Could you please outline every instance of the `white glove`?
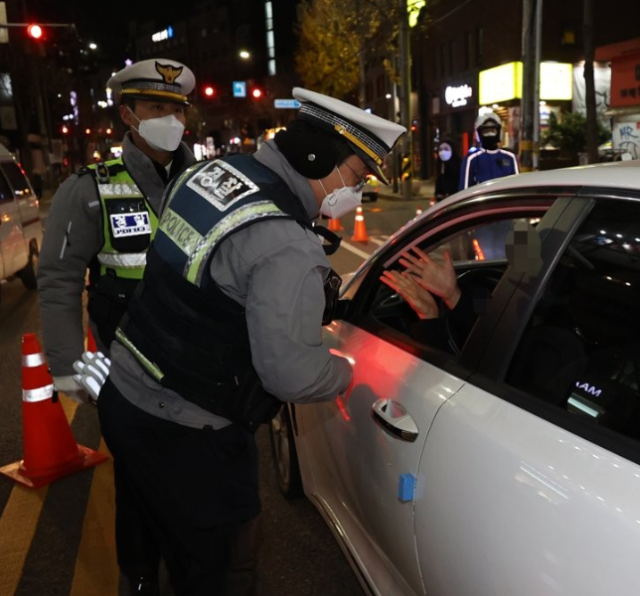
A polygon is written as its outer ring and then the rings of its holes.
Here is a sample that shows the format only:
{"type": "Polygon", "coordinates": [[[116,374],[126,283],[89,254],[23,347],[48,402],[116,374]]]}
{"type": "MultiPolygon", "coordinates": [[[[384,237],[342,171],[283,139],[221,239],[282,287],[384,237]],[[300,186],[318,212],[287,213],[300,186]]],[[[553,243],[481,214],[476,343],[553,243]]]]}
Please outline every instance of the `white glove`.
{"type": "Polygon", "coordinates": [[[55,390],[64,394],[77,403],[81,404],[94,403],[90,396],[84,388],[76,382],[75,377],[71,375],[67,375],[69,376],[55,377],[53,379],[55,390]]]}
{"type": "Polygon", "coordinates": [[[73,377],[76,383],[87,391],[93,404],[97,403],[98,397],[101,389],[104,384],[109,373],[111,362],[102,352],[84,352],[81,360],[74,361],[73,368],[78,374],[73,377]]]}

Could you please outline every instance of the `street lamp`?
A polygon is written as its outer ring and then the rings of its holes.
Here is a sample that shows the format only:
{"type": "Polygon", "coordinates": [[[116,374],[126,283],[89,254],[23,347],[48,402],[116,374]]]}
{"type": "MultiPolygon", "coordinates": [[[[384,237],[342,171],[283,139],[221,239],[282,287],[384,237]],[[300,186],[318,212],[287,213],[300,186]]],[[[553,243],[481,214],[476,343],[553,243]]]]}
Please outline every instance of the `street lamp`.
{"type": "Polygon", "coordinates": [[[250,52],[249,52],[246,50],[241,50],[239,53],[239,57],[244,60],[248,60],[251,56],[250,52]]]}

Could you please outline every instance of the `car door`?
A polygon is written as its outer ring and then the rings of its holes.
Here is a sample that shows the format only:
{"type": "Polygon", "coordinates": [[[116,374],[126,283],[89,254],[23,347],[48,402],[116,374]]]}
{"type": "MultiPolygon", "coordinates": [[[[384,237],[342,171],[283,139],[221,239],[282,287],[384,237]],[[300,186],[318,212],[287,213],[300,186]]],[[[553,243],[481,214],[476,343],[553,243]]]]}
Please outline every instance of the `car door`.
{"type": "Polygon", "coordinates": [[[345,395],[334,402],[306,406],[295,410],[301,466],[309,471],[313,497],[338,530],[376,594],[423,594],[424,590],[416,555],[414,531],[414,501],[425,489],[425,479],[418,475],[423,447],[433,420],[442,406],[462,389],[480,352],[452,354],[442,349],[440,342],[418,341],[411,334],[412,324],[418,319],[405,302],[377,279],[384,267],[397,267],[397,259],[404,250],[414,245],[430,250],[434,258],[441,258],[444,247],[453,251],[459,268],[502,272],[506,266],[504,240],[502,255],[493,262],[478,262],[473,249],[473,233],[490,223],[487,218],[510,222],[531,216],[541,217],[552,201],[524,206],[521,200],[514,202],[504,201],[479,212],[460,210],[443,221],[438,219],[416,227],[375,260],[364,276],[353,302],[354,311],[346,321],[335,322],[326,329],[325,340],[334,351],[350,359],[354,369],[354,382],[345,395]]]}
{"type": "Polygon", "coordinates": [[[3,269],[3,273],[2,277],[5,278],[16,273],[26,262],[22,222],[18,206],[13,191],[8,184],[0,169],[0,249],[2,253],[3,269]]]}
{"type": "Polygon", "coordinates": [[[426,439],[419,475],[426,487],[415,503],[416,545],[427,594],[464,596],[515,594],[519,596],[633,594],[640,590],[640,416],[640,202],[596,198],[572,200],[543,245],[544,266],[537,275],[505,280],[517,288],[492,334],[491,345],[464,387],[441,407],[426,439]]]}

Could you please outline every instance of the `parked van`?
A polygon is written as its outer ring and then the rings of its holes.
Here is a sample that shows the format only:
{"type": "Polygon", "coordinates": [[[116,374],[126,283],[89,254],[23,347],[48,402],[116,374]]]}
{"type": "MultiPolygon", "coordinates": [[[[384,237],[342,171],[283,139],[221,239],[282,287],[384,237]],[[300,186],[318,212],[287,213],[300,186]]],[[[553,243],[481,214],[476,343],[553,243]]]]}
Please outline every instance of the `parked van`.
{"type": "Polygon", "coordinates": [[[43,233],[39,202],[24,171],[5,147],[0,144],[0,281],[18,276],[27,289],[37,289],[36,275],[39,251],[42,241],[43,233]]]}

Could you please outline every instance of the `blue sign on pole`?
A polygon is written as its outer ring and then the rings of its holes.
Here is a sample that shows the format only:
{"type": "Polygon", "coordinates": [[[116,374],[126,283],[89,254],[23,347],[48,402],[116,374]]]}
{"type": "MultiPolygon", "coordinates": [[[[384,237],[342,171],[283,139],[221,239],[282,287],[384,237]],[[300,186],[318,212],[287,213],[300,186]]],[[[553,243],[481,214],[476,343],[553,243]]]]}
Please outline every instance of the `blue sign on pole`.
{"type": "Polygon", "coordinates": [[[245,81],[233,81],[233,97],[243,98],[247,96],[247,89],[245,81]]]}
{"type": "Polygon", "coordinates": [[[274,102],[274,107],[284,109],[296,109],[300,108],[300,102],[295,99],[275,99],[274,102]]]}

